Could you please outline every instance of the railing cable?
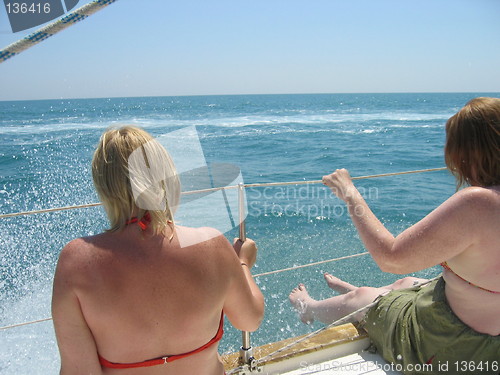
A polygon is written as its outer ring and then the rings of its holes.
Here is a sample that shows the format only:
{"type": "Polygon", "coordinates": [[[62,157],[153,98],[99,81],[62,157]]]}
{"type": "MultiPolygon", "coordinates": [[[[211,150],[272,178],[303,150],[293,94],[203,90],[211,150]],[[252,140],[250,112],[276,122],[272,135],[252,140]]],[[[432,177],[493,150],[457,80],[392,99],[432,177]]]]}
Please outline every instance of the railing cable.
{"type": "Polygon", "coordinates": [[[296,266],[291,267],[278,270],[266,272],[254,275],[252,276],[254,277],[258,277],[263,276],[280,273],[293,270],[314,266],[326,263],[342,260],[361,256],[369,254],[369,252],[362,252],[364,253],[360,253],[341,257],[316,262],[302,265],[296,266]]]}
{"type": "MultiPolygon", "coordinates": [[[[30,211],[19,212],[15,213],[0,214],[0,219],[10,217],[20,216],[43,213],[60,211],[83,208],[94,207],[102,205],[101,203],[91,203],[89,204],[85,204],[72,206],[60,207],[30,211]]],[[[435,168],[419,170],[407,171],[390,173],[352,177],[352,180],[358,180],[384,177],[420,173],[447,170],[445,166],[440,168],[435,168]]],[[[258,183],[244,184],[243,188],[254,187],[271,187],[293,185],[316,184],[321,184],[323,180],[311,180],[307,181],[274,182],[268,183],[258,183]]],[[[182,192],[181,195],[188,195],[212,192],[229,189],[235,189],[239,187],[239,185],[232,185],[230,186],[218,187],[182,192]]]]}
{"type": "Polygon", "coordinates": [[[38,323],[44,322],[52,320],[52,317],[48,317],[48,318],[39,319],[37,320],[20,323],[6,326],[0,327],[0,330],[5,330],[7,329],[20,327],[38,323]]]}

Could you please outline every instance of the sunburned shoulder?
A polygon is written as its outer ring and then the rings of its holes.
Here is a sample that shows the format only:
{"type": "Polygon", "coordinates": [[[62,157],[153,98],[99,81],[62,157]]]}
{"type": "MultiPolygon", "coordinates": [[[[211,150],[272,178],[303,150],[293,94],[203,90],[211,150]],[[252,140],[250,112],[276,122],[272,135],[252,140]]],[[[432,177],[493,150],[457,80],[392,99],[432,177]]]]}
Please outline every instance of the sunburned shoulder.
{"type": "Polygon", "coordinates": [[[215,244],[225,243],[229,242],[219,230],[209,227],[201,227],[195,228],[180,226],[176,225],[176,230],[182,242],[190,243],[192,244],[206,242],[211,242],[215,244]]]}
{"type": "Polygon", "coordinates": [[[84,239],[86,238],[78,238],[71,241],[65,245],[61,252],[61,257],[63,256],[67,257],[76,256],[80,255],[88,249],[89,243],[84,239]]]}
{"type": "Polygon", "coordinates": [[[217,236],[221,236],[222,234],[220,231],[214,228],[210,227],[188,227],[180,225],[176,225],[175,227],[177,232],[184,234],[202,236],[210,236],[212,237],[217,236]]]}
{"type": "Polygon", "coordinates": [[[107,233],[101,233],[96,235],[77,238],[72,240],[68,243],[67,243],[63,249],[63,251],[68,252],[78,252],[87,251],[94,247],[99,243],[106,240],[110,235],[107,233]]]}
{"type": "Polygon", "coordinates": [[[214,228],[210,227],[200,227],[195,229],[196,230],[201,234],[208,237],[209,238],[216,238],[224,235],[218,230],[214,228]]]}
{"type": "Polygon", "coordinates": [[[489,223],[498,222],[500,215],[500,195],[498,187],[487,188],[472,186],[460,190],[451,197],[443,204],[443,208],[447,210],[458,217],[466,218],[470,221],[472,220],[471,224],[476,224],[481,226],[485,223],[489,223]]]}
{"type": "Polygon", "coordinates": [[[77,238],[71,241],[65,245],[60,254],[59,259],[59,263],[67,264],[67,266],[78,264],[80,265],[82,262],[90,260],[93,255],[96,244],[103,240],[106,236],[106,234],[100,234],[92,236],[77,238]]]}
{"type": "Polygon", "coordinates": [[[82,238],[78,238],[71,241],[61,250],[57,264],[55,281],[63,282],[67,282],[72,279],[72,284],[76,278],[80,279],[79,275],[81,275],[82,265],[88,264],[88,252],[89,254],[88,243],[82,238]]]}
{"type": "Polygon", "coordinates": [[[500,190],[498,186],[492,187],[484,187],[472,186],[463,189],[457,192],[454,196],[457,199],[466,203],[477,205],[486,208],[498,208],[500,204],[500,190]]]}

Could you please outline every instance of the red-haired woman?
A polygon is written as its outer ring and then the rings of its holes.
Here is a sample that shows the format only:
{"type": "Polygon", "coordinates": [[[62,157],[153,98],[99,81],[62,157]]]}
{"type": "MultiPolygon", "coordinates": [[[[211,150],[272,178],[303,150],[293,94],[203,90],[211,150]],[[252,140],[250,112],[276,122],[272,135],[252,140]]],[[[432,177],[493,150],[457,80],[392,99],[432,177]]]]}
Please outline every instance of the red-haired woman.
{"type": "Polygon", "coordinates": [[[384,288],[356,287],[328,274],[324,274],[328,285],[342,294],[319,302],[311,298],[302,283],[290,293],[290,301],[298,310],[304,323],[315,319],[328,323],[368,305],[378,298],[378,303],[365,314],[358,314],[356,319],[363,322],[364,327],[377,348],[386,360],[402,365],[404,369],[414,368],[429,363],[434,371],[424,373],[439,373],[439,364],[458,365],[449,371],[456,373],[472,371],[470,366],[482,367],[484,373],[498,373],[500,354],[500,161],[500,98],[477,98],[470,101],[446,123],[445,159],[449,169],[457,178],[458,186],[465,184],[470,186],[460,190],[419,222],[394,237],[375,216],[353,184],[348,171],[342,169],[323,177],[323,182],[341,199],[346,202],[351,217],[365,246],[382,271],[399,274],[407,274],[437,265],[443,265],[443,275],[423,286],[411,287],[424,280],[408,277],[384,288]]]}

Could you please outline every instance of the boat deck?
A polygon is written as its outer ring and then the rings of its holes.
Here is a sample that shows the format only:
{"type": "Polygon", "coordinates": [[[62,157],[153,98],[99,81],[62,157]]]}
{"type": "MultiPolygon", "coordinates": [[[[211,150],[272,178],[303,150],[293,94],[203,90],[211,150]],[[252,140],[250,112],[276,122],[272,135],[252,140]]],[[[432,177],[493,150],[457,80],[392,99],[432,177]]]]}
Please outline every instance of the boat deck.
{"type": "Polygon", "coordinates": [[[304,374],[362,374],[379,375],[386,374],[391,375],[402,374],[376,353],[372,353],[367,350],[370,346],[370,341],[365,331],[359,329],[352,324],[345,324],[340,326],[328,328],[314,336],[304,339],[306,335],[292,338],[254,348],[254,356],[257,360],[262,359],[257,372],[250,372],[242,370],[234,371],[238,366],[239,353],[235,353],[222,357],[227,373],[240,374],[295,375],[304,374]],[[300,342],[278,353],[275,351],[300,340],[300,342]]]}

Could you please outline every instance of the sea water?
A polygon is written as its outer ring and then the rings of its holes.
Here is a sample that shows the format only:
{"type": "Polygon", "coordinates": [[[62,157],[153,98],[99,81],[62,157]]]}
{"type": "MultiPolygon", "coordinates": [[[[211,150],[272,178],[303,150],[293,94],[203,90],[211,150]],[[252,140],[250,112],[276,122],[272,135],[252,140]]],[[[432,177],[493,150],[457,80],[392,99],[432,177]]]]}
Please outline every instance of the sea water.
{"type": "MultiPolygon", "coordinates": [[[[157,137],[185,129],[194,130],[207,166],[229,164],[241,171],[240,181],[254,183],[317,180],[338,168],[347,168],[352,176],[359,176],[440,167],[444,166],[443,151],[445,121],[470,99],[481,94],[355,94],[164,97],[26,101],[0,102],[0,214],[98,202],[91,180],[90,161],[100,135],[107,127],[128,124],[141,126],[157,137]]],[[[253,270],[254,274],[365,252],[343,203],[320,184],[310,185],[248,188],[246,192],[246,234],[257,242],[259,249],[258,261],[253,270]]],[[[99,233],[107,227],[106,216],[100,207],[4,218],[0,219],[0,327],[50,317],[51,288],[55,266],[61,248],[73,238],[99,233]]],[[[367,255],[302,269],[258,277],[257,281],[266,298],[266,315],[260,330],[251,335],[252,345],[259,345],[305,333],[321,327],[320,322],[309,326],[302,324],[288,302],[288,293],[300,282],[304,282],[313,298],[325,298],[334,295],[323,280],[323,272],[329,272],[355,285],[381,286],[394,281],[400,276],[382,273],[367,255]]],[[[455,181],[447,171],[441,171],[355,181],[358,187],[374,212],[389,230],[395,235],[422,218],[455,192],[455,181]]],[[[0,331],[0,374],[54,374],[58,372],[59,359],[52,325],[50,321],[0,331]]],[[[224,231],[229,240],[238,235],[236,212],[228,210],[233,229],[223,226],[220,212],[201,200],[195,217],[224,231]]],[[[239,333],[226,322],[226,333],[220,345],[221,353],[237,351],[241,345],[239,333]]],[[[415,273],[418,277],[433,277],[439,273],[437,266],[415,273]]],[[[235,194],[228,194],[226,198],[235,201],[235,194]]]]}

